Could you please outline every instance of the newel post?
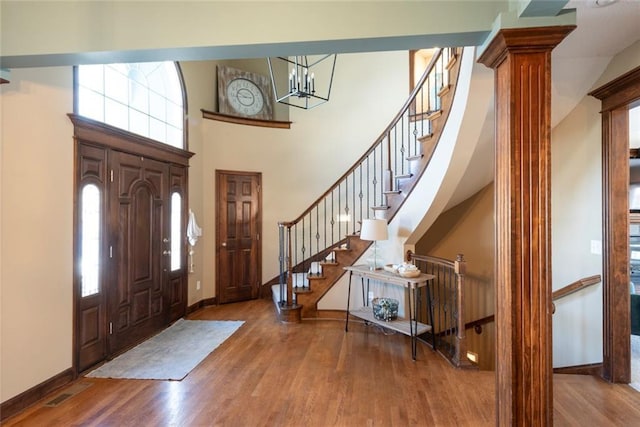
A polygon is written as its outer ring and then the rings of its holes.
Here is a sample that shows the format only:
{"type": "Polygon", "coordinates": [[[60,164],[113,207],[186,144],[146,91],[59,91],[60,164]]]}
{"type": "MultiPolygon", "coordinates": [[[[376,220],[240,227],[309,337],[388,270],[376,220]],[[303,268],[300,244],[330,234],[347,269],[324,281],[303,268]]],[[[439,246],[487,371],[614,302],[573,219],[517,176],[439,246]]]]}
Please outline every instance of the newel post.
{"type": "Polygon", "coordinates": [[[292,306],[294,305],[293,294],[293,278],[292,257],[291,226],[289,223],[287,226],[287,246],[288,244],[287,253],[287,291],[287,305],[292,306]]]}
{"type": "Polygon", "coordinates": [[[471,365],[466,355],[467,354],[466,333],[464,309],[464,283],[466,271],[466,263],[463,254],[458,254],[454,263],[454,269],[456,276],[456,288],[457,296],[456,300],[457,320],[456,328],[457,332],[456,337],[456,347],[453,361],[457,367],[470,367],[471,365]]]}

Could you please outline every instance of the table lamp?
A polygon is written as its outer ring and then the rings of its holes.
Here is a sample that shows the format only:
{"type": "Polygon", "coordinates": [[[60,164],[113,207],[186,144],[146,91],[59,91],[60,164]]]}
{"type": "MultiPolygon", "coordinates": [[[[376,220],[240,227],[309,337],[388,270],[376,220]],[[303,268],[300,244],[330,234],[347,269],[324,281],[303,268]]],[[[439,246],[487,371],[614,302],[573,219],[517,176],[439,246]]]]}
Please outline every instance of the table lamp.
{"type": "Polygon", "coordinates": [[[374,256],[373,265],[371,266],[371,270],[375,270],[379,269],[377,262],[377,241],[382,240],[388,240],[388,234],[387,221],[384,219],[363,219],[360,235],[360,239],[374,242],[374,256]]]}

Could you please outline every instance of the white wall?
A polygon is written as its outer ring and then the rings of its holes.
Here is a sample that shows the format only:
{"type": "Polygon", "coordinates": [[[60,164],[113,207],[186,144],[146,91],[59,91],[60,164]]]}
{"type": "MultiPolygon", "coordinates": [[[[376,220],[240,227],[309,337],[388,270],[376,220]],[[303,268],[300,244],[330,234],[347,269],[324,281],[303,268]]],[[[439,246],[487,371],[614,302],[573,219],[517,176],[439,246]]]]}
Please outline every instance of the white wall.
{"type": "Polygon", "coordinates": [[[375,140],[399,110],[408,95],[408,52],[386,52],[388,53],[338,55],[334,83],[329,102],[310,110],[290,109],[291,129],[272,129],[239,125],[208,120],[203,122],[204,145],[203,150],[205,169],[203,176],[204,226],[203,246],[205,270],[204,275],[205,297],[215,296],[215,169],[262,172],[263,204],[263,283],[278,275],[278,222],[294,220],[350,167],[375,140]]]}
{"type": "MultiPolygon", "coordinates": [[[[602,273],[602,255],[591,253],[591,241],[602,242],[601,175],[601,125],[599,111],[600,101],[591,97],[585,97],[578,105],[552,132],[551,224],[552,230],[552,289],[556,290],[584,277],[602,273]]],[[[553,317],[553,367],[559,367],[602,362],[602,284],[556,301],[556,311],[553,317]]]]}
{"type": "MultiPolygon", "coordinates": [[[[203,188],[202,176],[204,168],[203,159],[203,122],[201,109],[210,104],[215,97],[216,71],[216,63],[211,61],[200,61],[198,62],[186,62],[180,64],[186,88],[188,107],[188,150],[196,154],[189,160],[189,207],[194,212],[198,225],[202,227],[204,211],[202,198],[203,188]]],[[[203,299],[203,276],[204,272],[203,239],[199,239],[193,250],[193,273],[188,274],[188,305],[191,305],[203,299]],[[200,287],[196,286],[200,281],[200,287]]]]}
{"type": "Polygon", "coordinates": [[[72,111],[72,68],[58,68],[14,70],[11,75],[11,83],[0,86],[2,109],[1,136],[2,140],[1,175],[2,220],[1,224],[2,266],[0,283],[1,305],[0,397],[3,401],[71,367],[72,298],[73,178],[73,127],[66,114],[72,111]]]}

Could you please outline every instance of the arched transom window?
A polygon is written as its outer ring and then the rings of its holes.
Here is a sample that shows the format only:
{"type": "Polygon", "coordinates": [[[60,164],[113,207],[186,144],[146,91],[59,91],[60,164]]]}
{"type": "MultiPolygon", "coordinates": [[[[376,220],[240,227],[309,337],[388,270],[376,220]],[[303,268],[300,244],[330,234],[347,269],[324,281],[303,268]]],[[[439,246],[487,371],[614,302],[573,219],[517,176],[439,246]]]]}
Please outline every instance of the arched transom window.
{"type": "Polygon", "coordinates": [[[185,114],[182,85],[177,64],[170,62],[82,65],[77,67],[77,114],[147,137],[178,148],[185,148],[184,137],[184,122],[185,114]]]}

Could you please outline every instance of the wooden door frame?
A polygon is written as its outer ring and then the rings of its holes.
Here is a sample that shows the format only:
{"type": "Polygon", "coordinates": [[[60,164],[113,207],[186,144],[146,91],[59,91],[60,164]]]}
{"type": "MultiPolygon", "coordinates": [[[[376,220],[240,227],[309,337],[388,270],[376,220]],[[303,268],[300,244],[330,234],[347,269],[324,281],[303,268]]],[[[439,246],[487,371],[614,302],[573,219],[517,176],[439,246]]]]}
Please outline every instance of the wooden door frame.
{"type": "Polygon", "coordinates": [[[603,361],[602,378],[615,383],[629,383],[631,378],[630,335],[630,299],[629,284],[630,280],[629,261],[629,228],[630,224],[628,200],[629,174],[629,107],[640,102],[640,66],[630,71],[589,93],[602,102],[602,182],[603,238],[603,361]]]}
{"type": "MultiPolygon", "coordinates": [[[[253,176],[257,177],[259,180],[259,185],[262,185],[262,172],[240,171],[216,169],[214,187],[216,189],[215,200],[215,213],[216,217],[215,222],[216,226],[215,237],[215,251],[216,263],[215,280],[216,298],[219,303],[220,301],[220,276],[217,270],[218,262],[218,254],[221,247],[220,227],[218,225],[218,213],[220,209],[219,179],[221,174],[231,174],[253,176]]],[[[257,221],[257,227],[261,236],[260,241],[257,248],[258,252],[257,258],[259,262],[257,276],[259,281],[262,282],[262,192],[260,189],[258,196],[258,203],[259,215],[257,221]]],[[[260,282],[258,289],[258,298],[260,298],[262,286],[260,282]]]]}

